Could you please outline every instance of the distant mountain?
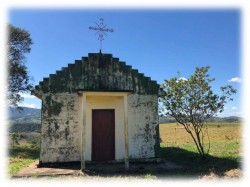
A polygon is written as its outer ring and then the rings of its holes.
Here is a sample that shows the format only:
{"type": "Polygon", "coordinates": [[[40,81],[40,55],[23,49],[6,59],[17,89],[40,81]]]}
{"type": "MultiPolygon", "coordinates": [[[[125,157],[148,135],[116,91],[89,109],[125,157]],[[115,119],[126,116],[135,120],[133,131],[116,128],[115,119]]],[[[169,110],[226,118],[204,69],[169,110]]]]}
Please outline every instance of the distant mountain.
{"type": "Polygon", "coordinates": [[[23,107],[23,110],[18,110],[15,108],[9,107],[8,115],[8,119],[9,123],[13,124],[16,123],[29,123],[40,124],[41,122],[41,109],[37,109],[25,107],[23,107]]]}
{"type": "Polygon", "coordinates": [[[170,116],[159,116],[159,122],[160,124],[167,123],[175,123],[178,121],[174,120],[176,119],[170,116]]]}
{"type": "MultiPolygon", "coordinates": [[[[242,122],[242,118],[240,117],[234,116],[230,116],[228,117],[213,117],[207,120],[207,122],[214,122],[221,123],[225,122],[230,123],[240,123],[242,122]]],[[[167,123],[177,123],[177,122],[173,117],[169,116],[159,116],[159,122],[160,124],[167,123]]]]}
{"type": "MultiPolygon", "coordinates": [[[[41,109],[36,109],[32,108],[24,107],[22,111],[20,111],[14,108],[9,108],[9,112],[8,119],[10,125],[11,123],[10,131],[25,132],[29,132],[40,131],[41,115],[41,109]]],[[[206,121],[211,122],[215,122],[220,123],[224,122],[231,123],[240,123],[242,120],[242,118],[235,116],[232,116],[228,117],[222,117],[224,118],[217,117],[213,117],[206,121]]],[[[160,124],[167,123],[176,123],[176,121],[173,117],[169,116],[159,116],[159,122],[160,124]]]]}
{"type": "Polygon", "coordinates": [[[242,118],[240,117],[234,116],[231,116],[227,117],[221,117],[223,118],[219,117],[213,117],[206,121],[211,122],[221,122],[236,123],[240,123],[242,122],[242,118]]]}

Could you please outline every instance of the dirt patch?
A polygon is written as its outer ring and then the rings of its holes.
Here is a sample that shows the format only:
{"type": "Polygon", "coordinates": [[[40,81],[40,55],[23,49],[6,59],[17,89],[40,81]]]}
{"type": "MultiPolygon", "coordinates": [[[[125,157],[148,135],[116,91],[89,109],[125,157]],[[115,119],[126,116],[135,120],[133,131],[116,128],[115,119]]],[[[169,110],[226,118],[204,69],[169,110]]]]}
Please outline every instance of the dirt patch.
{"type": "Polygon", "coordinates": [[[203,180],[211,180],[226,179],[238,179],[242,177],[243,175],[241,170],[239,169],[233,169],[231,170],[230,170],[226,172],[225,172],[223,177],[218,177],[220,176],[216,175],[212,170],[209,175],[205,175],[202,177],[200,178],[203,180]]]}
{"type": "Polygon", "coordinates": [[[20,171],[15,175],[14,174],[13,178],[28,177],[46,176],[61,175],[71,175],[75,174],[80,170],[76,169],[71,169],[53,168],[39,168],[37,167],[39,162],[38,160],[36,161],[26,168],[25,168],[20,171]]]}
{"type": "Polygon", "coordinates": [[[241,178],[243,175],[242,171],[239,169],[233,169],[231,170],[230,170],[226,172],[225,173],[225,178],[241,178]]]}
{"type": "MultiPolygon", "coordinates": [[[[184,169],[182,167],[170,162],[162,161],[160,162],[144,162],[142,163],[138,162],[134,162],[130,163],[130,167],[128,171],[125,170],[125,166],[123,162],[115,163],[117,162],[111,163],[86,163],[86,171],[84,172],[84,176],[104,176],[108,177],[111,176],[126,176],[141,175],[145,175],[149,173],[160,173],[165,171],[178,170],[184,169]]],[[[38,167],[38,160],[33,163],[28,167],[23,169],[13,176],[13,178],[32,177],[55,176],[69,175],[76,176],[80,176],[80,164],[76,165],[77,164],[71,165],[65,165],[62,167],[59,166],[55,167],[38,167]]]]}

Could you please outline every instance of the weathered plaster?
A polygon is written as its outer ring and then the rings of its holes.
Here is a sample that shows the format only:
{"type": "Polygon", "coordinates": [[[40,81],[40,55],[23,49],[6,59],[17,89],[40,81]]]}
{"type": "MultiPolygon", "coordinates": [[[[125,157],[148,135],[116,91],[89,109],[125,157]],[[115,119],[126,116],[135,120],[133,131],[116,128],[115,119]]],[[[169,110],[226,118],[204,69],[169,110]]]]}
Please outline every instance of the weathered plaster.
{"type": "Polygon", "coordinates": [[[159,85],[154,81],[140,73],[136,70],[132,69],[132,67],[119,60],[118,58],[114,58],[111,54],[94,53],[90,53],[87,57],[83,57],[82,60],[76,60],[74,64],[68,64],[68,67],[63,67],[61,71],[56,71],[56,74],[51,74],[48,78],[44,78],[42,82],[40,82],[38,86],[36,86],[33,94],[38,95],[45,93],[53,93],[70,92],[68,93],[76,92],[80,90],[89,91],[110,91],[114,92],[125,91],[132,91],[139,94],[158,94],[159,89],[159,85]]]}
{"type": "Polygon", "coordinates": [[[41,145],[40,160],[42,163],[51,162],[80,161],[80,126],[79,113],[78,113],[80,105],[79,104],[80,97],[76,94],[60,93],[62,94],[47,94],[43,95],[43,103],[48,102],[48,97],[51,102],[56,104],[61,103],[60,110],[52,105],[51,106],[47,105],[43,106],[42,111],[43,119],[42,117],[41,134],[41,145]],[[48,108],[51,107],[51,109],[48,108]]]}
{"type": "Polygon", "coordinates": [[[158,124],[158,112],[157,95],[146,95],[132,94],[128,96],[128,108],[129,140],[129,152],[130,158],[146,158],[155,157],[155,146],[159,146],[157,141],[153,138],[157,132],[158,124]]]}
{"type": "Polygon", "coordinates": [[[157,156],[157,150],[159,147],[158,105],[159,85],[148,77],[122,62],[117,58],[113,58],[111,54],[91,53],[86,57],[84,57],[80,60],[76,60],[74,64],[70,64],[48,77],[43,79],[32,93],[42,99],[43,104],[42,109],[41,148],[40,159],[41,163],[54,162],[58,162],[81,161],[81,156],[85,156],[85,160],[91,160],[92,118],[91,109],[115,109],[115,159],[120,160],[124,159],[125,139],[124,134],[124,95],[128,94],[127,98],[129,153],[129,158],[148,158],[157,156]],[[83,92],[88,93],[83,100],[83,92]],[[86,123],[86,129],[82,127],[86,123]],[[86,110],[86,114],[82,113],[86,110]]]}

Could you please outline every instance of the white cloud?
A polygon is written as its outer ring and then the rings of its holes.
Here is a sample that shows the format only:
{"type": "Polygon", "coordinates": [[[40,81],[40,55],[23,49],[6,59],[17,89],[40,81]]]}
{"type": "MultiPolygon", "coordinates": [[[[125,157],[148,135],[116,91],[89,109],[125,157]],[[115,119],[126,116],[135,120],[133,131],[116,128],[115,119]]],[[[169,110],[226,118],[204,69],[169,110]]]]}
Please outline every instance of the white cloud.
{"type": "Polygon", "coordinates": [[[237,110],[239,108],[235,107],[232,107],[232,110],[237,110]]]}
{"type": "Polygon", "coordinates": [[[189,80],[183,77],[179,78],[176,82],[181,81],[185,81],[189,80]]]}
{"type": "Polygon", "coordinates": [[[29,94],[23,93],[18,93],[22,96],[20,97],[27,98],[35,98],[35,96],[29,94]]]}
{"type": "Polygon", "coordinates": [[[182,77],[178,79],[181,80],[187,81],[187,79],[183,77],[182,77]]]}
{"type": "Polygon", "coordinates": [[[19,105],[22,107],[35,108],[39,108],[35,106],[37,105],[34,104],[30,104],[24,103],[19,105]]]}
{"type": "Polygon", "coordinates": [[[242,79],[238,77],[233,77],[235,78],[231,78],[231,79],[227,81],[232,82],[241,82],[242,80],[242,79]]]}

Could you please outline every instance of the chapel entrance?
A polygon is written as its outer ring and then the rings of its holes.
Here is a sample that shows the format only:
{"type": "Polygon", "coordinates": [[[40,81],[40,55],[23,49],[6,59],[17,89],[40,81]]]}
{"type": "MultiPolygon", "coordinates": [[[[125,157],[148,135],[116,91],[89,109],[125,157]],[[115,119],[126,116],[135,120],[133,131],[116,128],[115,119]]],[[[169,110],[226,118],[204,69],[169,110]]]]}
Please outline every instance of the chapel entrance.
{"type": "Polygon", "coordinates": [[[113,109],[93,109],[92,112],[92,161],[106,161],[115,160],[115,110],[113,109]]]}

